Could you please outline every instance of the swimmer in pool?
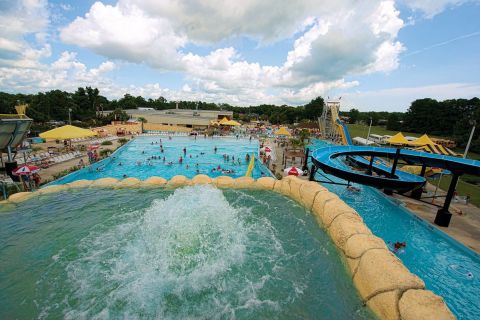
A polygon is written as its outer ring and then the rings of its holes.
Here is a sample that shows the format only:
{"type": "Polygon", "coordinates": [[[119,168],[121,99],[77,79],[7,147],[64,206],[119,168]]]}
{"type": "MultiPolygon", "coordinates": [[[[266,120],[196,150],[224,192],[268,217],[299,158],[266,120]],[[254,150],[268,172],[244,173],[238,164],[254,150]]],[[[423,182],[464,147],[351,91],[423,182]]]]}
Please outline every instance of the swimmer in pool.
{"type": "Polygon", "coordinates": [[[406,247],[406,242],[395,242],[394,245],[394,252],[396,253],[400,250],[406,247]]]}
{"type": "Polygon", "coordinates": [[[354,192],[359,192],[361,191],[360,188],[359,188],[349,185],[348,187],[347,185],[347,190],[354,192]]]}

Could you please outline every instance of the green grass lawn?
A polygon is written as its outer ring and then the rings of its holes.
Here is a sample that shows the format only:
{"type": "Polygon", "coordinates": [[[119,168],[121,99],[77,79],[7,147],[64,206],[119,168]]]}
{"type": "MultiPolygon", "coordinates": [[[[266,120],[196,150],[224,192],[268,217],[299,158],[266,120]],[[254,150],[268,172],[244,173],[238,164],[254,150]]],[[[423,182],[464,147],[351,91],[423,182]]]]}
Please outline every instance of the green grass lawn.
{"type": "MultiPolygon", "coordinates": [[[[456,190],[459,196],[465,196],[470,195],[470,202],[476,206],[480,208],[480,186],[472,184],[466,182],[461,179],[459,179],[456,190]]],[[[452,177],[450,176],[443,176],[439,187],[443,190],[448,190],[452,177]]],[[[429,179],[429,182],[434,185],[438,185],[438,180],[433,180],[429,179]]]]}
{"type": "MultiPolygon", "coordinates": [[[[465,175],[460,178],[457,187],[457,193],[462,196],[470,195],[470,202],[475,205],[480,207],[480,177],[469,175],[465,175]]],[[[366,138],[368,131],[368,126],[361,124],[347,124],[352,138],[358,136],[364,138],[366,138]]],[[[384,127],[380,126],[372,126],[370,134],[387,135],[393,135],[397,133],[397,131],[388,130],[384,127]]],[[[440,189],[447,191],[451,180],[451,176],[444,176],[440,182],[440,189]]],[[[476,160],[480,160],[480,154],[469,152],[467,158],[476,160]]],[[[422,135],[417,133],[405,132],[401,132],[406,136],[411,136],[418,137],[422,135]]],[[[463,154],[464,150],[460,148],[454,148],[454,151],[460,154],[463,154]]],[[[430,182],[435,185],[438,183],[438,179],[430,182]]],[[[431,136],[437,138],[447,138],[445,137],[431,136]]]]}
{"type": "MultiPolygon", "coordinates": [[[[368,131],[368,126],[363,124],[348,124],[349,131],[352,138],[359,137],[366,138],[368,131]]],[[[370,134],[387,135],[395,135],[399,131],[394,131],[388,130],[382,126],[372,126],[371,129],[370,134]]],[[[468,154],[467,158],[476,160],[480,160],[480,154],[475,153],[470,151],[468,154]]],[[[406,136],[420,137],[422,134],[401,131],[406,136]]],[[[460,154],[463,154],[464,150],[461,148],[455,148],[452,150],[460,154]]],[[[444,137],[436,136],[432,135],[431,137],[435,138],[439,138],[448,139],[448,137],[444,137]]]]}
{"type": "MultiPolygon", "coordinates": [[[[348,124],[348,127],[352,138],[355,137],[360,136],[358,137],[366,138],[368,131],[368,127],[367,125],[359,124],[348,124]]],[[[370,134],[387,135],[394,135],[399,132],[398,131],[394,131],[388,130],[384,127],[382,126],[373,126],[372,125],[370,134]]],[[[409,136],[420,137],[422,134],[407,132],[403,132],[402,130],[402,132],[405,136],[409,136]]]]}

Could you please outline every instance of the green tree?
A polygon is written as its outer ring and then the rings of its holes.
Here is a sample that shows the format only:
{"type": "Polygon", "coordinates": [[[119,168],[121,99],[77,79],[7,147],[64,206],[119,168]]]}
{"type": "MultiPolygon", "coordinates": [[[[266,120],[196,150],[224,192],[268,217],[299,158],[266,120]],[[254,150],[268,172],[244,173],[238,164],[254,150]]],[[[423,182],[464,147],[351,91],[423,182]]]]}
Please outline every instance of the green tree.
{"type": "Polygon", "coordinates": [[[310,132],[306,129],[302,129],[299,133],[299,139],[302,143],[302,146],[304,146],[309,142],[310,138],[310,132]]]}
{"type": "Polygon", "coordinates": [[[108,114],[107,119],[109,121],[127,121],[129,118],[129,116],[124,110],[120,109],[115,109],[114,111],[108,114]]]}
{"type": "Polygon", "coordinates": [[[304,118],[312,120],[317,120],[317,118],[321,116],[323,110],[324,104],[324,99],[320,96],[312,100],[307,104],[304,107],[304,118]]]}
{"type": "Polygon", "coordinates": [[[387,120],[386,129],[394,131],[400,131],[401,129],[401,124],[399,118],[399,116],[395,113],[391,113],[388,118],[387,120]]]}
{"type": "Polygon", "coordinates": [[[143,134],[144,130],[144,123],[147,123],[147,119],[143,117],[140,117],[136,119],[141,123],[141,131],[143,134]]]}
{"type": "Polygon", "coordinates": [[[349,112],[349,122],[350,124],[354,124],[358,121],[360,117],[360,113],[358,109],[352,108],[349,112]]]}

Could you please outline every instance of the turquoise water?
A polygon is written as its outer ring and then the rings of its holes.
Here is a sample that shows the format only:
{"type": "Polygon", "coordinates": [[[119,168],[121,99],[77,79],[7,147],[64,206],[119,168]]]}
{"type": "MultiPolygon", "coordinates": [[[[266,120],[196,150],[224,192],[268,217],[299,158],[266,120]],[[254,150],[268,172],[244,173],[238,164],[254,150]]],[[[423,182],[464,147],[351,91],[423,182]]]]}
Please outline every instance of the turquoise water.
{"type": "MultiPolygon", "coordinates": [[[[244,176],[250,163],[246,161],[246,154],[254,154],[258,158],[259,146],[258,140],[227,138],[202,138],[186,137],[175,137],[170,140],[166,137],[138,137],[120,149],[107,159],[55,181],[53,184],[61,184],[83,179],[91,180],[108,177],[118,178],[133,177],[144,180],[152,176],[159,176],[169,179],[176,175],[184,175],[189,178],[199,174],[205,174],[211,177],[226,175],[234,178],[244,176]],[[224,154],[230,155],[230,159],[227,163],[223,158],[224,154]],[[231,174],[217,169],[219,165],[223,170],[232,170],[231,174]],[[183,157],[183,164],[179,163],[179,157],[183,157]],[[163,147],[163,154],[160,149],[160,143],[163,147]],[[186,148],[186,156],[182,150],[186,148]],[[216,154],[213,148],[217,147],[216,154]]],[[[269,171],[257,161],[251,176],[256,178],[270,175],[269,171]]]]}
{"type": "Polygon", "coordinates": [[[182,319],[372,319],[371,313],[363,306],[331,240],[318,226],[313,216],[300,205],[278,194],[262,191],[219,190],[209,186],[194,186],[173,191],[137,189],[81,189],[44,196],[23,202],[11,213],[5,206],[0,216],[0,319],[57,318],[77,319],[110,318],[137,319],[141,318],[182,319]]]}
{"type": "MultiPolygon", "coordinates": [[[[396,254],[410,270],[424,280],[427,288],[443,297],[448,305],[459,319],[480,319],[480,259],[477,254],[434,228],[412,214],[403,207],[389,199],[376,189],[356,184],[362,191],[357,193],[348,191],[344,186],[329,184],[322,184],[339,196],[359,213],[372,231],[391,245],[398,241],[407,243],[407,248],[396,254]]],[[[312,149],[319,148],[327,144],[322,141],[315,141],[312,149]]],[[[321,175],[317,174],[316,180],[325,180],[321,175]]],[[[336,181],[340,180],[328,175],[328,177],[336,181]]]]}

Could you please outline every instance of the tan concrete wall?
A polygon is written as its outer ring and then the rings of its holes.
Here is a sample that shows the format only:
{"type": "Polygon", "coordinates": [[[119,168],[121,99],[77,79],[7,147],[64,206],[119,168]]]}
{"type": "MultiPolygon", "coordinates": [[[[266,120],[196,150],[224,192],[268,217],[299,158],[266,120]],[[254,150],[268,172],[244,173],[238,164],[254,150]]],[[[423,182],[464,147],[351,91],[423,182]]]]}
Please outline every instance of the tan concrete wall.
{"type": "Polygon", "coordinates": [[[441,298],[425,288],[425,284],[420,278],[410,272],[403,264],[387,247],[384,241],[372,234],[356,211],[344,203],[340,198],[317,183],[303,180],[290,176],[280,180],[266,177],[255,180],[251,178],[243,177],[235,179],[227,176],[223,176],[213,179],[205,175],[199,175],[190,180],[183,176],[176,176],[169,180],[158,177],[152,177],[144,181],[133,178],[128,178],[121,180],[110,178],[99,179],[92,182],[84,180],[77,181],[64,185],[49,186],[33,192],[24,192],[11,195],[8,200],[0,203],[10,206],[39,195],[75,188],[96,187],[128,188],[133,187],[156,187],[175,188],[198,184],[210,184],[220,188],[237,188],[266,190],[278,192],[295,200],[303,205],[313,213],[320,225],[328,233],[344,259],[347,270],[351,273],[353,281],[361,297],[369,308],[381,319],[403,320],[426,319],[456,319],[441,298]]]}

